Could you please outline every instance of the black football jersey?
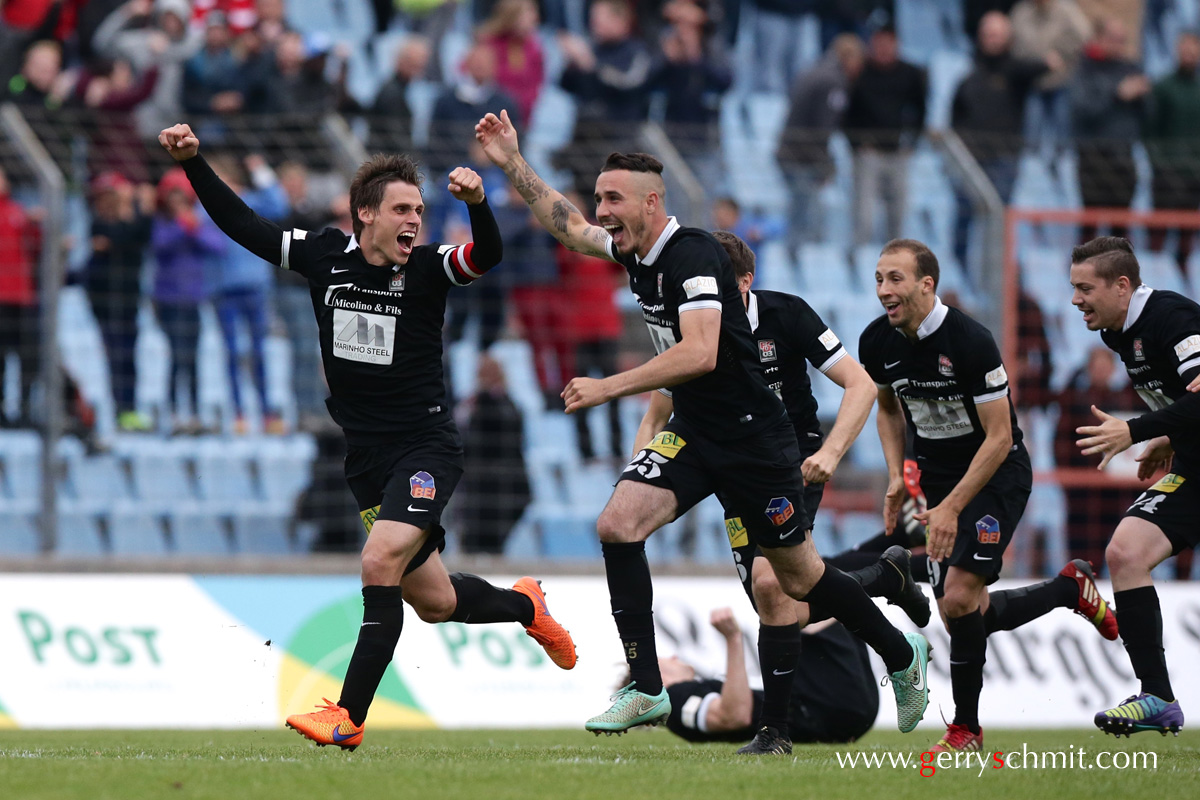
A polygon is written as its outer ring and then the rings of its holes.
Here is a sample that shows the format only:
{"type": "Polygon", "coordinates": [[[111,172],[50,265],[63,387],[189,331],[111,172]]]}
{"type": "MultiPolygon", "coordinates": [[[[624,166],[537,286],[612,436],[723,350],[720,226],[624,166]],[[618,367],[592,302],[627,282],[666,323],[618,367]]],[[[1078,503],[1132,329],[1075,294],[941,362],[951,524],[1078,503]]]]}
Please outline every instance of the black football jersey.
{"type": "Polygon", "coordinates": [[[955,308],[944,305],[940,300],[920,327],[915,342],[891,326],[885,315],[871,322],[860,336],[859,359],[878,386],[892,389],[901,402],[914,443],[914,449],[920,468],[934,477],[957,478],[964,475],[985,437],[976,406],[1003,399],[1009,405],[1014,453],[1023,448],[1022,436],[1009,395],[1008,378],[992,334],[981,324],[955,308]]]}
{"type": "MultiPolygon", "coordinates": [[[[1132,296],[1123,331],[1101,331],[1103,342],[1120,356],[1134,388],[1152,412],[1168,408],[1187,395],[1186,386],[1200,371],[1200,305],[1178,293],[1151,289],[1143,285],[1132,296]]],[[[1200,468],[1200,425],[1172,425],[1168,434],[1175,451],[1174,467],[1195,476],[1200,468]]],[[[1131,432],[1137,428],[1136,420],[1131,426],[1131,432]]]]}
{"type": "Polygon", "coordinates": [[[847,352],[838,338],[813,309],[802,299],[793,295],[772,291],[754,291],[749,294],[747,314],[757,347],[758,358],[764,369],[769,386],[782,399],[802,451],[810,452],[820,448],[822,432],[817,416],[818,404],[813,394],[807,364],[824,373],[846,356],[847,352]]]}
{"type": "Polygon", "coordinates": [[[443,375],[442,334],[447,294],[452,287],[466,285],[478,277],[471,260],[472,245],[426,244],[414,248],[405,266],[372,266],[364,258],[355,237],[331,228],[316,233],[297,229],[283,231],[281,266],[306,277],[318,325],[323,362],[331,395],[327,402],[332,418],[352,437],[357,433],[401,435],[421,429],[449,416],[443,375]]]}
{"type": "Polygon", "coordinates": [[[761,431],[785,418],[782,401],[768,388],[730,260],[721,245],[705,230],[680,226],[673,217],[644,260],[633,254],[617,254],[609,240],[609,258],[625,266],[656,351],[660,354],[680,341],[679,313],[697,309],[716,309],[722,312],[716,367],[710,372],[670,388],[676,414],[715,440],[730,440],[761,431]]]}
{"type": "Polygon", "coordinates": [[[671,711],[666,722],[668,730],[686,740],[693,742],[715,741],[742,742],[750,740],[755,735],[757,722],[761,718],[764,694],[761,690],[753,690],[752,725],[745,728],[731,731],[711,732],[705,729],[705,718],[710,702],[719,697],[723,686],[723,681],[711,679],[698,679],[677,683],[666,688],[671,702],[671,711]]]}

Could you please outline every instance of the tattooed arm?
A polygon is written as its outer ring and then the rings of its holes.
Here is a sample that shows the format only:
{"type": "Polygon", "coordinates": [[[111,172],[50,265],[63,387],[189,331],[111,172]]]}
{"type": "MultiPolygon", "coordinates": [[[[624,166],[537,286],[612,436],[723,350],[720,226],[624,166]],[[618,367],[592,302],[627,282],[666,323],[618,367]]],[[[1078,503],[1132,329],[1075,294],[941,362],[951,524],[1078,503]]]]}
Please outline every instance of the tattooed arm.
{"type": "Polygon", "coordinates": [[[499,116],[489,113],[476,126],[476,137],[489,159],[503,170],[513,186],[528,204],[541,224],[559,241],[570,249],[590,255],[611,259],[609,251],[609,234],[601,227],[592,225],[574,205],[542,180],[523,158],[519,151],[516,132],[505,110],[499,116]]]}

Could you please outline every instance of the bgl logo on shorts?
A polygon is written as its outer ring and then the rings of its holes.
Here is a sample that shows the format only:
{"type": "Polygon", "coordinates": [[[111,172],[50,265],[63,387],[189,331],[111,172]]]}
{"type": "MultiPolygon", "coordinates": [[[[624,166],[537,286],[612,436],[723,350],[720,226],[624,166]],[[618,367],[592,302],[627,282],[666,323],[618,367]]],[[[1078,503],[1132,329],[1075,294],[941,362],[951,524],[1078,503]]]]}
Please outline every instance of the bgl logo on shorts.
{"type": "Polygon", "coordinates": [[[420,471],[410,477],[410,493],[413,498],[417,498],[434,499],[436,495],[436,487],[434,478],[427,471],[420,471]]]}
{"type": "Polygon", "coordinates": [[[765,510],[766,515],[773,525],[778,526],[782,526],[794,515],[795,509],[793,505],[788,499],[781,497],[772,498],[768,506],[765,510]]]}
{"type": "Polygon", "coordinates": [[[986,515],[975,523],[977,531],[977,539],[980,544],[998,544],[1001,540],[1001,532],[999,522],[991,515],[986,515]]]}

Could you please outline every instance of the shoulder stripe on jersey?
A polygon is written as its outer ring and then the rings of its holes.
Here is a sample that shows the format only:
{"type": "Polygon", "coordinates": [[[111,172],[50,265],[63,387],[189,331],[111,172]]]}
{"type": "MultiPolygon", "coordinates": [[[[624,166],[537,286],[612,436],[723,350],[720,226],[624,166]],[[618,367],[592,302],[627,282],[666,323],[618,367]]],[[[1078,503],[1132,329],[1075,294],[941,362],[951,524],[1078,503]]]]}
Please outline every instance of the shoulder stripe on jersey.
{"type": "Polygon", "coordinates": [[[1008,395],[1008,388],[1006,387],[1000,390],[979,396],[974,396],[972,399],[976,406],[980,405],[1004,398],[1008,395]]]}
{"type": "Polygon", "coordinates": [[[708,733],[707,716],[707,712],[713,703],[720,698],[720,694],[715,692],[710,692],[701,701],[696,711],[695,722],[694,728],[704,733],[708,733]]]}
{"type": "Polygon", "coordinates": [[[698,300],[679,305],[678,313],[702,309],[714,309],[720,311],[724,308],[720,300],[698,300]]]}
{"type": "Polygon", "coordinates": [[[839,348],[824,362],[817,368],[820,372],[825,373],[848,354],[844,347],[839,346],[839,348]]]}
{"type": "Polygon", "coordinates": [[[666,388],[659,388],[657,391],[669,398],[673,398],[673,394],[671,390],[666,388]]]}
{"type": "Polygon", "coordinates": [[[1178,374],[1181,376],[1189,370],[1200,365],[1200,355],[1197,355],[1180,364],[1177,370],[1178,374]]]}
{"type": "Polygon", "coordinates": [[[452,267],[453,253],[459,248],[451,248],[444,251],[443,256],[443,267],[446,274],[451,283],[457,286],[463,286],[471,281],[468,279],[460,280],[458,276],[458,270],[452,267]]]}
{"type": "Polygon", "coordinates": [[[281,246],[281,259],[280,266],[286,270],[290,269],[289,259],[290,251],[290,247],[292,239],[292,232],[288,230],[283,232],[281,246]]]}

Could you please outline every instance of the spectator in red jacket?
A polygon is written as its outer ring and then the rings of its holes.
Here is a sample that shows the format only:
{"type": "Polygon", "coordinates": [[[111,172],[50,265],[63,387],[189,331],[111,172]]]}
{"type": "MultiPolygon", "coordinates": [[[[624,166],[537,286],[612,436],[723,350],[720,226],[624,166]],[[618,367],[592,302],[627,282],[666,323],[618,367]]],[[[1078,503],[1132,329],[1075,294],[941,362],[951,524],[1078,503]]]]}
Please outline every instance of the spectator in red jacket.
{"type": "MultiPolygon", "coordinates": [[[[37,372],[37,299],[34,273],[39,241],[39,230],[32,216],[11,197],[7,176],[0,167],[0,387],[6,386],[5,373],[8,352],[15,351],[20,363],[20,398],[18,416],[15,422],[17,427],[30,427],[30,389],[37,372]]],[[[0,414],[0,422],[7,427],[9,421],[0,414]]]]}
{"type": "Polygon", "coordinates": [[[538,34],[539,14],[536,0],[499,0],[488,19],[481,24],[478,33],[480,43],[494,52],[496,59],[496,83],[516,101],[521,118],[529,121],[545,77],[545,58],[538,34]]]}

